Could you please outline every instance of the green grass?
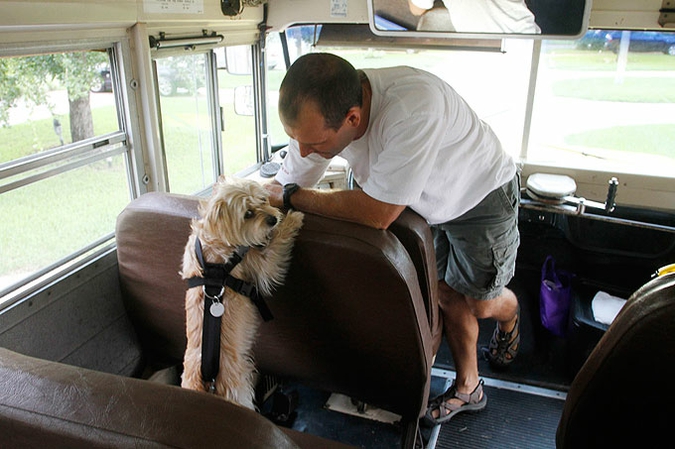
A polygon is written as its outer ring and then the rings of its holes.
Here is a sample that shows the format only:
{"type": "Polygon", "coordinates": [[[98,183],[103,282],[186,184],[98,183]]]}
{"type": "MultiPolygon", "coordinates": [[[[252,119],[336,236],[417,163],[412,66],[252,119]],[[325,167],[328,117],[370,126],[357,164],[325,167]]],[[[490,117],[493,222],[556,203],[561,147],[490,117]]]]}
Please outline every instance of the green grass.
{"type": "MultiPolygon", "coordinates": [[[[35,120],[17,125],[0,127],[0,163],[6,162],[26,156],[44,151],[60,146],[60,140],[54,130],[52,119],[35,120]]],[[[92,109],[92,116],[95,135],[103,135],[119,129],[115,107],[108,107],[92,109]]],[[[65,144],[72,143],[70,132],[70,119],[68,115],[59,115],[58,118],[62,126],[62,136],[65,144]]]]}
{"type": "MultiPolygon", "coordinates": [[[[618,56],[610,51],[589,51],[564,48],[562,49],[550,51],[542,56],[542,63],[551,68],[559,70],[592,71],[616,71],[618,56]]],[[[628,58],[626,67],[628,71],[670,71],[675,70],[675,57],[659,53],[646,53],[630,52],[628,58]]]]}
{"type": "MultiPolygon", "coordinates": [[[[206,99],[202,97],[183,96],[161,97],[164,140],[171,192],[190,194],[202,190],[213,182],[213,162],[211,154],[211,123],[208,117],[206,99]]],[[[253,117],[235,115],[233,104],[222,104],[224,131],[221,136],[223,145],[223,155],[225,167],[225,174],[232,174],[240,171],[256,162],[255,130],[253,117]]]]}
{"type": "Polygon", "coordinates": [[[659,77],[650,77],[647,82],[642,78],[631,77],[628,73],[621,82],[613,76],[571,79],[559,81],[553,84],[553,91],[557,96],[599,101],[633,102],[642,103],[675,103],[675,78],[659,77]]]}
{"type": "Polygon", "coordinates": [[[76,251],[99,238],[113,231],[116,217],[129,200],[125,166],[121,156],[116,156],[111,162],[101,161],[0,195],[0,214],[3,218],[0,227],[0,275],[37,270],[76,251]]]}
{"type": "Polygon", "coordinates": [[[670,124],[617,126],[568,135],[566,141],[569,145],[585,147],[610,149],[635,153],[649,154],[673,157],[675,145],[675,126],[670,124]]]}

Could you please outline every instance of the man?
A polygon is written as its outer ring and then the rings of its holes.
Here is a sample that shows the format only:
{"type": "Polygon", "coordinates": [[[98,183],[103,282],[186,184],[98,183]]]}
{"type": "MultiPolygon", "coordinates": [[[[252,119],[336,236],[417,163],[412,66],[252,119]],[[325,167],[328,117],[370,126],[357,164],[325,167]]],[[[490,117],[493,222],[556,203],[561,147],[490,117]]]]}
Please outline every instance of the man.
{"type": "Polygon", "coordinates": [[[455,363],[456,379],[449,391],[431,401],[426,418],[433,423],[445,422],[457,413],[485,408],[486,400],[478,374],[476,347],[479,329],[477,318],[494,318],[498,323],[486,356],[497,366],[507,366],[515,358],[519,342],[517,297],[505,287],[513,275],[518,244],[517,211],[519,196],[518,175],[514,162],[502,149],[498,139],[451,87],[431,74],[407,67],[357,71],[346,61],[332,54],[314,53],[300,57],[289,69],[280,87],[279,114],[286,133],[291,137],[288,153],[274,183],[268,184],[272,204],[385,229],[409,206],[426,219],[433,228],[439,271],[439,291],[445,331],[455,363]],[[321,178],[331,158],[339,154],[347,159],[360,189],[352,190],[319,190],[310,188],[321,178]]]}

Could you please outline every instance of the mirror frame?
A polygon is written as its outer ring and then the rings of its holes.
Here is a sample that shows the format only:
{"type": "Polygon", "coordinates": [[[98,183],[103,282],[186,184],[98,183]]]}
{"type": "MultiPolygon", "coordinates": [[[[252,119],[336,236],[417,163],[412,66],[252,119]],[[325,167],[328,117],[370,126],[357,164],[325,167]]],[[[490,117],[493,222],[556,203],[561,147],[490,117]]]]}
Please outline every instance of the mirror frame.
{"type": "Polygon", "coordinates": [[[521,38],[540,40],[545,39],[569,39],[573,40],[581,38],[588,29],[589,20],[592,0],[585,0],[584,9],[582,16],[580,27],[578,32],[574,34],[554,34],[544,32],[535,34],[501,33],[493,33],[442,31],[394,30],[385,30],[377,28],[376,23],[375,2],[385,1],[387,0],[367,0],[369,27],[374,35],[386,37],[413,37],[427,39],[455,39],[459,38],[486,39],[521,38]]]}

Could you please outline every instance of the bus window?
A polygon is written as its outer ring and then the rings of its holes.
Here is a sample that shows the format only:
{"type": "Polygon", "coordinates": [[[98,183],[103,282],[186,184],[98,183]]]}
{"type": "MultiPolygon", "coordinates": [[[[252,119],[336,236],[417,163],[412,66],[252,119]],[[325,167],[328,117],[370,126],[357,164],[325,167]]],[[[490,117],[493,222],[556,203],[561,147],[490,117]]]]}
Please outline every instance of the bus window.
{"type": "MultiPolygon", "coordinates": [[[[240,72],[226,69],[225,64],[226,59],[224,54],[218,54],[218,76],[219,98],[222,114],[222,151],[224,166],[224,173],[228,175],[242,172],[258,162],[257,153],[255,115],[237,114],[235,110],[235,91],[249,91],[248,97],[252,98],[251,90],[254,83],[252,74],[250,70],[243,74],[237,74],[240,72]]],[[[245,52],[238,52],[238,54],[245,53],[249,59],[252,54],[250,50],[245,52]]],[[[249,46],[237,46],[232,48],[242,49],[249,46]]],[[[249,61],[250,66],[253,61],[249,61]]]]}
{"type": "MultiPolygon", "coordinates": [[[[271,137],[271,143],[273,147],[281,147],[288,143],[288,138],[278,117],[278,98],[279,88],[285,74],[286,68],[284,61],[283,50],[279,35],[276,31],[267,34],[266,50],[267,48],[267,77],[268,95],[267,102],[269,133],[271,137]]],[[[312,28],[314,27],[294,27],[287,31],[287,35],[292,32],[291,30],[312,28]]],[[[300,41],[297,40],[290,41],[295,45],[300,41]]],[[[296,51],[295,47],[289,50],[296,51]]],[[[291,60],[297,58],[296,54],[291,60]]]]}
{"type": "Polygon", "coordinates": [[[118,72],[114,48],[99,48],[88,51],[64,52],[0,58],[0,254],[0,297],[15,283],[25,282],[57,266],[95,249],[112,238],[116,218],[133,194],[129,173],[129,155],[122,108],[115,91],[118,72]]]}
{"type": "Polygon", "coordinates": [[[195,194],[205,191],[212,185],[220,174],[233,174],[238,173],[257,163],[254,117],[235,114],[234,99],[235,87],[252,84],[252,75],[232,75],[225,69],[223,51],[209,51],[204,53],[163,56],[158,54],[155,58],[155,66],[161,121],[161,127],[169,190],[174,193],[195,194]],[[220,108],[213,107],[218,101],[220,108]],[[211,95],[217,90],[219,95],[211,95]]]}
{"type": "Polygon", "coordinates": [[[540,58],[530,138],[526,156],[528,162],[546,165],[671,177],[675,176],[675,88],[675,32],[616,31],[591,30],[579,41],[544,41],[540,58]]]}
{"type": "MultiPolygon", "coordinates": [[[[322,31],[322,26],[305,25],[287,28],[286,33],[291,62],[301,55],[311,51],[320,51],[334,53],[346,59],[357,69],[389,67],[400,65],[408,65],[433,73],[446,81],[463,96],[480,117],[492,127],[507,151],[515,157],[519,155],[523,137],[523,129],[533,41],[512,39],[491,51],[474,51],[418,48],[414,49],[388,47],[383,49],[349,46],[314,46],[322,31]]],[[[268,103],[270,128],[275,144],[288,140],[278,119],[277,96],[268,103]]],[[[276,95],[283,76],[283,72],[271,71],[268,80],[270,96],[276,95]]]]}
{"type": "Polygon", "coordinates": [[[162,137],[168,182],[168,190],[175,193],[192,194],[198,193],[213,184],[218,174],[214,125],[214,111],[209,105],[206,89],[210,82],[207,59],[207,53],[189,54],[184,55],[159,57],[155,59],[155,66],[160,109],[162,137]]]}

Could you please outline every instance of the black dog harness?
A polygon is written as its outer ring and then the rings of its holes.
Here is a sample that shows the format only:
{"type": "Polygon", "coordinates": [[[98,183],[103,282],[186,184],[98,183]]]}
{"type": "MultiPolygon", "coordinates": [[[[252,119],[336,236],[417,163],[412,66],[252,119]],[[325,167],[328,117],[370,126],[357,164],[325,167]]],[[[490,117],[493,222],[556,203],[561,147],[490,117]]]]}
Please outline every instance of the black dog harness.
{"type": "Polygon", "coordinates": [[[195,244],[196,255],[203,272],[203,277],[197,276],[187,279],[188,289],[202,285],[204,296],[204,316],[202,342],[202,353],[201,374],[209,392],[215,392],[215,379],[219,371],[221,318],[225,310],[225,306],[222,301],[226,286],[235,292],[249,297],[258,310],[264,321],[270,321],[273,317],[270,310],[254,285],[233,277],[230,273],[235,266],[240,263],[250,247],[239,246],[228,261],[224,264],[206,263],[203,256],[201,242],[197,237],[195,244]]]}

